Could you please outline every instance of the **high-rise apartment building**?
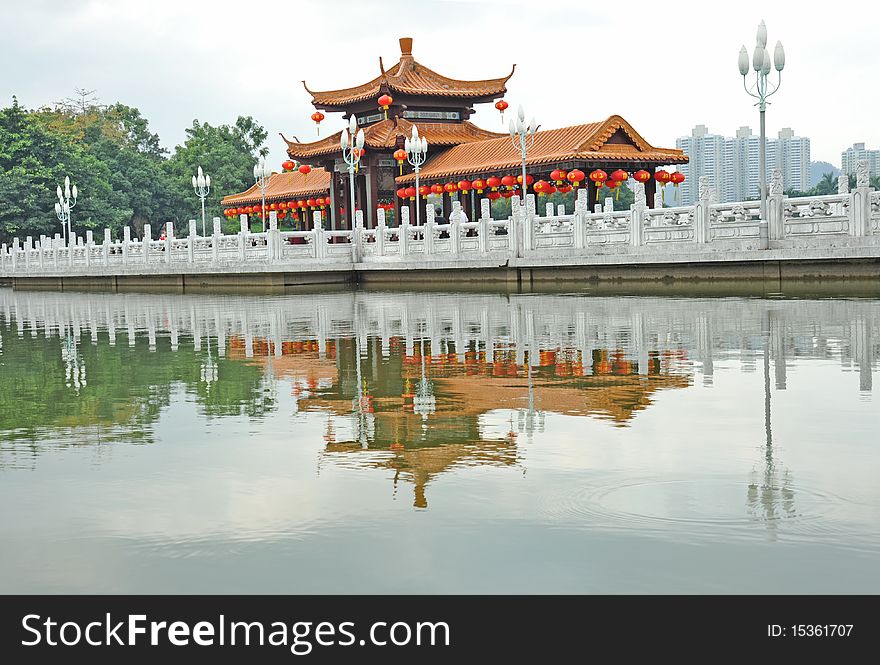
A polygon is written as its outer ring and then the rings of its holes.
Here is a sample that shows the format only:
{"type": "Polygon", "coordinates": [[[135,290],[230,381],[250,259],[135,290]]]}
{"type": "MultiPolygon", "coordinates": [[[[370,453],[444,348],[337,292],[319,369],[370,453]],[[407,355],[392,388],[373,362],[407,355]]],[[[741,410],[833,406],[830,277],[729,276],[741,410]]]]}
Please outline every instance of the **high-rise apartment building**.
{"type": "Polygon", "coordinates": [[[871,150],[865,148],[865,143],[854,143],[852,147],[846,149],[841,153],[842,172],[848,174],[854,174],[856,170],[857,161],[864,160],[868,162],[868,170],[870,175],[880,175],[880,150],[871,150]]]}

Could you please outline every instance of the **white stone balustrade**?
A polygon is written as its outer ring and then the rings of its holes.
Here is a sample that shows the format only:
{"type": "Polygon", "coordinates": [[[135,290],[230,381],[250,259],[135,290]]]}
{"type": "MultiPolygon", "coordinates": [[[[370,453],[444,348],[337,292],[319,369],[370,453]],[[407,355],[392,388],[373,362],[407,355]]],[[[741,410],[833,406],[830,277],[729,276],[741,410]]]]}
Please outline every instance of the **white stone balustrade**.
{"type": "Polygon", "coordinates": [[[455,264],[463,268],[487,259],[502,263],[510,259],[577,259],[606,254],[645,258],[654,261],[684,253],[724,257],[731,252],[845,248],[880,248],[880,194],[869,189],[866,177],[860,177],[853,192],[842,179],[837,194],[790,199],[783,194],[781,176],[777,172],[771,180],[767,221],[761,220],[759,201],[719,204],[702,178],[696,205],[648,209],[643,185],[635,183],[635,201],[630,210],[616,211],[610,198],[591,211],[585,188],[578,191],[572,213],[550,204],[539,206],[532,194],[523,203],[518,196],[511,197],[511,215],[504,219],[492,219],[490,200],[481,199],[479,219],[463,222],[460,205],[455,201],[448,223],[436,223],[433,205],[427,205],[422,226],[410,224],[409,208],[403,207],[399,226],[388,226],[384,210],[378,210],[376,228],[364,228],[362,211],[357,211],[354,231],[325,229],[319,212],[315,211],[313,231],[279,231],[276,213],[271,212],[266,232],[251,233],[246,216],[242,216],[239,234],[221,234],[219,217],[213,219],[213,234],[199,237],[194,219],[189,221],[186,235],[176,237],[174,225],[167,223],[164,240],[153,240],[151,225],[144,225],[142,239],[134,238],[130,228],[124,228],[122,238],[113,240],[109,230],[104,230],[99,244],[88,230],[84,239],[74,236],[66,247],[59,236],[18,239],[0,246],[0,277],[213,273],[315,270],[351,270],[354,266],[380,262],[383,267],[409,269],[413,262],[455,264]]]}

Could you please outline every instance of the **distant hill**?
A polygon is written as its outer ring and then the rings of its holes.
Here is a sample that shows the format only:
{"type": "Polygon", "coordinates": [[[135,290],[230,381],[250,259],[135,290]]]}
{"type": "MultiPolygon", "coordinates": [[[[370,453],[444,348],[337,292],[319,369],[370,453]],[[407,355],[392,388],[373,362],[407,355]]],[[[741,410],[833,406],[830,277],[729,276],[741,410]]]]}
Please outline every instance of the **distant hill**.
{"type": "Polygon", "coordinates": [[[829,172],[833,173],[835,180],[842,170],[827,162],[821,161],[814,161],[810,163],[810,186],[812,187],[819,183],[825,173],[829,172]]]}

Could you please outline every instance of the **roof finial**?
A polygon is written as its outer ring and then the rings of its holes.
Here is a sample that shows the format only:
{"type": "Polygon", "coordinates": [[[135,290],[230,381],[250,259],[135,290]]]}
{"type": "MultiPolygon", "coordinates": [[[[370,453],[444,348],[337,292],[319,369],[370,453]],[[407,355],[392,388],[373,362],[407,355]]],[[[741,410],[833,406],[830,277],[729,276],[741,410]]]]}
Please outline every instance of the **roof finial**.
{"type": "Polygon", "coordinates": [[[401,53],[402,56],[412,56],[412,50],[413,38],[409,37],[400,37],[399,41],[401,53]]]}

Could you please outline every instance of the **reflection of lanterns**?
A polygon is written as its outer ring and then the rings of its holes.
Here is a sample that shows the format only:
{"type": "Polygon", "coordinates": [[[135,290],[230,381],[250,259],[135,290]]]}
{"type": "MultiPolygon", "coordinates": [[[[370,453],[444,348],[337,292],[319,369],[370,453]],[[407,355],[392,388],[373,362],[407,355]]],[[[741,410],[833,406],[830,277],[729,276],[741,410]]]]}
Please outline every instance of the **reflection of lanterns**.
{"type": "Polygon", "coordinates": [[[507,187],[508,190],[513,190],[515,186],[516,182],[516,178],[511,175],[505,175],[501,180],[503,186],[507,187]]]}
{"type": "Polygon", "coordinates": [[[320,111],[315,111],[311,116],[312,121],[316,122],[317,135],[320,135],[320,124],[326,116],[320,111]]]}
{"type": "Polygon", "coordinates": [[[509,103],[502,99],[495,103],[495,108],[499,110],[501,116],[502,126],[504,121],[504,111],[509,107],[509,103]]]}
{"type": "Polygon", "coordinates": [[[567,176],[566,172],[561,169],[554,169],[550,174],[550,178],[555,182],[557,186],[562,185],[567,176]]]}
{"type": "Polygon", "coordinates": [[[405,160],[407,159],[407,155],[406,151],[402,149],[397,149],[393,154],[394,159],[398,161],[400,175],[402,175],[402,166],[405,160]]]}
{"type": "Polygon", "coordinates": [[[477,192],[481,194],[486,187],[486,181],[478,178],[472,182],[472,186],[477,192]]]}
{"type": "Polygon", "coordinates": [[[388,94],[384,94],[379,97],[377,101],[379,106],[383,109],[385,120],[388,117],[387,112],[388,109],[393,102],[393,98],[388,94]]]}
{"type": "Polygon", "coordinates": [[[493,191],[497,191],[498,187],[503,183],[500,178],[496,176],[492,176],[487,179],[486,183],[493,191]]]}

